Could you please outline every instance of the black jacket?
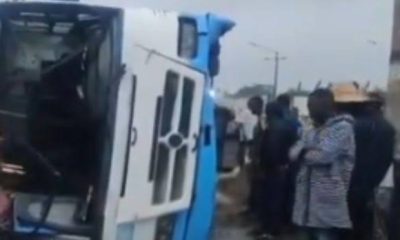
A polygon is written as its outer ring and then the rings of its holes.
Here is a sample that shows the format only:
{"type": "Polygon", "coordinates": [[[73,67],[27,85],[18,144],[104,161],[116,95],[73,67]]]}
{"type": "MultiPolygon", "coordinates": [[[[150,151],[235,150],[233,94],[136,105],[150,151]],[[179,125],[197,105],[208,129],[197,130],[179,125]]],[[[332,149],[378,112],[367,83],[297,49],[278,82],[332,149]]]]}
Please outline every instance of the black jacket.
{"type": "Polygon", "coordinates": [[[289,164],[289,158],[288,154],[291,146],[296,142],[297,138],[297,130],[293,124],[289,120],[285,119],[280,119],[274,121],[270,123],[268,128],[264,131],[261,142],[261,148],[260,161],[261,167],[265,170],[272,170],[280,167],[289,164]]]}
{"type": "Polygon", "coordinates": [[[371,194],[384,178],[387,171],[393,161],[395,138],[395,128],[382,116],[373,116],[375,117],[361,118],[357,120],[354,127],[356,144],[356,163],[353,172],[351,186],[351,190],[359,192],[369,193],[371,194]]]}

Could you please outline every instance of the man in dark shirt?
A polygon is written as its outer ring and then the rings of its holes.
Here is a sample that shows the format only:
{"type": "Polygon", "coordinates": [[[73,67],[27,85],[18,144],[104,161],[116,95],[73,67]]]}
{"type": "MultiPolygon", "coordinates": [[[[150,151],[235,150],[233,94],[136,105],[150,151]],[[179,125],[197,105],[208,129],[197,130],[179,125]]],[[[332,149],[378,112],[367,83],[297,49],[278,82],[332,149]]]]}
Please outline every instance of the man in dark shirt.
{"type": "Polygon", "coordinates": [[[383,107],[383,100],[375,97],[365,104],[365,112],[358,117],[354,127],[357,148],[356,153],[356,163],[353,172],[348,197],[350,214],[353,225],[354,235],[354,239],[361,240],[365,240],[372,239],[373,225],[373,211],[374,191],[379,185],[383,179],[393,161],[395,134],[394,128],[384,117],[382,109],[383,107]]]}
{"type": "Polygon", "coordinates": [[[260,195],[262,188],[259,183],[260,182],[259,175],[259,153],[261,145],[262,125],[262,116],[264,103],[263,99],[259,96],[255,96],[250,98],[247,104],[247,106],[251,113],[257,117],[257,123],[254,129],[253,139],[249,142],[247,146],[249,150],[248,153],[251,163],[247,167],[246,171],[248,179],[249,187],[249,195],[247,201],[248,209],[252,215],[257,214],[259,209],[260,195]]]}
{"type": "Polygon", "coordinates": [[[285,109],[277,102],[267,103],[266,111],[268,127],[264,132],[261,141],[262,148],[260,148],[260,159],[259,168],[263,175],[262,186],[262,208],[260,214],[263,229],[263,233],[257,239],[263,239],[280,234],[283,228],[287,223],[287,217],[288,207],[287,203],[288,193],[288,181],[289,149],[294,144],[297,139],[296,129],[291,123],[289,119],[285,117],[285,109]]]}
{"type": "MultiPolygon", "coordinates": [[[[291,125],[291,127],[296,133],[299,138],[302,131],[302,125],[299,119],[298,109],[292,106],[292,101],[293,101],[292,97],[288,94],[282,94],[277,97],[276,102],[283,108],[286,121],[286,123],[291,125]]],[[[296,179],[297,173],[299,169],[299,162],[291,162],[288,166],[288,181],[286,192],[287,190],[286,206],[287,204],[286,211],[286,221],[290,226],[294,204],[296,179]]]]}
{"type": "Polygon", "coordinates": [[[298,109],[292,106],[292,97],[288,94],[282,94],[278,96],[276,102],[282,107],[284,111],[284,115],[287,120],[289,120],[289,123],[293,125],[293,128],[294,126],[299,134],[301,130],[301,124],[299,120],[298,113],[298,109]]]}

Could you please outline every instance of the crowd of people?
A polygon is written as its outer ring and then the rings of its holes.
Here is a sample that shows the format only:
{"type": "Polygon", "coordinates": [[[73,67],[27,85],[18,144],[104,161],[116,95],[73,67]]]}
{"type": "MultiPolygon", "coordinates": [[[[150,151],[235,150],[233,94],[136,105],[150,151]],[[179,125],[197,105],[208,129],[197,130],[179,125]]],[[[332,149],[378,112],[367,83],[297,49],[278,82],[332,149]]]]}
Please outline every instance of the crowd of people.
{"type": "MultiPolygon", "coordinates": [[[[242,168],[248,177],[250,188],[245,216],[258,221],[258,227],[250,232],[258,239],[273,239],[293,229],[307,240],[374,240],[376,226],[374,213],[375,193],[388,171],[389,167],[396,162],[394,158],[396,129],[384,118],[385,98],[377,93],[368,93],[353,83],[348,84],[338,84],[329,88],[315,90],[308,96],[308,108],[312,126],[306,126],[300,122],[297,111],[292,107],[290,94],[280,95],[275,101],[268,102],[265,107],[262,97],[253,97],[248,102],[248,109],[257,119],[256,124],[250,124],[254,131],[250,134],[247,126],[239,122],[239,129],[243,132],[240,145],[239,158],[243,159],[245,154],[250,159],[246,165],[240,160],[242,168]]],[[[397,232],[400,215],[398,204],[398,191],[394,191],[392,198],[392,210],[388,211],[385,238],[392,240],[400,239],[397,232]]],[[[231,113],[229,120],[234,119],[231,113]]]]}

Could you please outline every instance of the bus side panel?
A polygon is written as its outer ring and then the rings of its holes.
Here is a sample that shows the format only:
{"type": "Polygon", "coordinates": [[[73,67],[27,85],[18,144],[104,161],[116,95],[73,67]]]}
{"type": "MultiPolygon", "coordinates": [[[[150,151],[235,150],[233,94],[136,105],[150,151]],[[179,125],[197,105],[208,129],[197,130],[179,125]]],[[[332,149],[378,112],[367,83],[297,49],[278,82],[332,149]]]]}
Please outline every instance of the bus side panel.
{"type": "MultiPolygon", "coordinates": [[[[201,125],[203,129],[196,172],[195,189],[194,199],[191,207],[189,210],[179,213],[176,219],[175,227],[173,236],[173,240],[181,240],[188,239],[189,232],[194,230],[189,226],[193,223],[192,218],[197,219],[197,215],[200,214],[203,220],[200,222],[198,227],[204,229],[204,226],[209,225],[208,222],[211,222],[214,210],[214,201],[213,199],[214,189],[212,189],[216,182],[216,172],[212,171],[212,169],[216,169],[216,146],[211,144],[205,145],[204,132],[204,127],[207,123],[211,126],[213,126],[212,116],[209,116],[208,112],[213,111],[208,104],[209,100],[206,96],[204,99],[201,125]],[[211,171],[207,171],[208,167],[211,171]]],[[[208,25],[206,16],[183,16],[195,19],[198,27],[198,54],[191,64],[195,67],[200,69],[208,73],[208,62],[210,47],[210,41],[208,33],[208,25]]],[[[210,88],[211,82],[207,76],[205,87],[206,95],[210,88]]],[[[209,232],[199,230],[198,234],[204,237],[204,232],[209,232]]]]}
{"type": "Polygon", "coordinates": [[[215,125],[215,120],[214,111],[215,105],[214,101],[208,93],[212,88],[212,77],[209,69],[211,46],[216,43],[223,34],[228,31],[234,26],[234,22],[216,19],[213,15],[204,15],[195,17],[198,25],[199,33],[199,49],[197,58],[193,60],[192,65],[208,73],[206,88],[206,95],[204,99],[202,121],[203,132],[198,164],[195,189],[194,199],[190,210],[179,215],[175,227],[174,240],[207,240],[212,238],[211,234],[213,225],[216,205],[215,200],[217,184],[217,165],[215,125]]]}

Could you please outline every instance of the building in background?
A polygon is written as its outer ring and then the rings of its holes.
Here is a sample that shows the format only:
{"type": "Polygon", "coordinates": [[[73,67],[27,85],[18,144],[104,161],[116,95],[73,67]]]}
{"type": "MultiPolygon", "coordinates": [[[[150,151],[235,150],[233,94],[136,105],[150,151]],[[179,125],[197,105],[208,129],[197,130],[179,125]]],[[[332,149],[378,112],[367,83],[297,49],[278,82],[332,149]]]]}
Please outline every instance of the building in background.
{"type": "Polygon", "coordinates": [[[220,90],[216,90],[215,99],[216,105],[227,108],[234,112],[235,114],[239,114],[245,110],[243,109],[247,109],[247,101],[252,97],[257,96],[261,96],[266,103],[271,100],[273,96],[273,86],[271,85],[256,84],[251,86],[245,86],[241,88],[235,93],[231,94],[220,90]]]}

